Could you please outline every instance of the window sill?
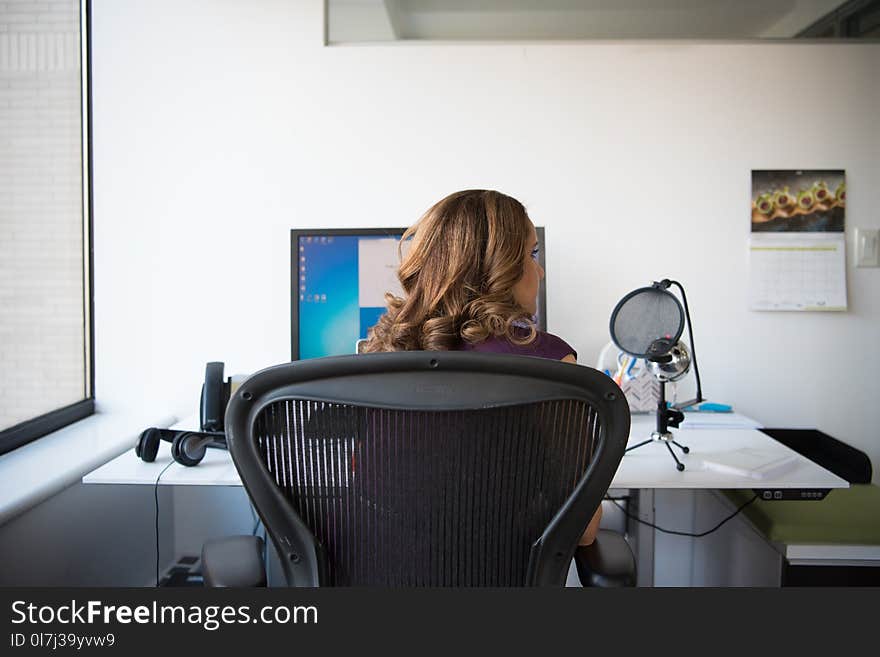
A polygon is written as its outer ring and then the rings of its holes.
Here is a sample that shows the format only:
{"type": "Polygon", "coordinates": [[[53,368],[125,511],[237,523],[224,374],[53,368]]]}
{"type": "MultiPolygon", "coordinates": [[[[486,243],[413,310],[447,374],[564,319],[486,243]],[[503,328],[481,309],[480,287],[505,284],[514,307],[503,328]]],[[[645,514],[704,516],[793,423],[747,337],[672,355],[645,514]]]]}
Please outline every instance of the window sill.
{"type": "Polygon", "coordinates": [[[0,456],[0,525],[80,480],[84,475],[133,447],[141,431],[149,426],[168,427],[178,419],[169,415],[163,418],[99,412],[0,456]]]}

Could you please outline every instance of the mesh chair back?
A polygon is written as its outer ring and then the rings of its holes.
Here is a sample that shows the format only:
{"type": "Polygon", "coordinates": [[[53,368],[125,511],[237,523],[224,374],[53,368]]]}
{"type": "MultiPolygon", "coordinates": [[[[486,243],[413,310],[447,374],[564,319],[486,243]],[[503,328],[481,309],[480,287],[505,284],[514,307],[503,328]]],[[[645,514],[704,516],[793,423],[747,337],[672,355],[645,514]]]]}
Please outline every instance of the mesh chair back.
{"type": "Polygon", "coordinates": [[[573,548],[608,486],[621,457],[630,422],[626,402],[609,378],[588,369],[534,358],[477,354],[408,352],[319,359],[284,365],[255,375],[240,387],[227,415],[230,449],[241,476],[283,559],[290,583],[306,585],[487,586],[562,583],[573,548]]]}

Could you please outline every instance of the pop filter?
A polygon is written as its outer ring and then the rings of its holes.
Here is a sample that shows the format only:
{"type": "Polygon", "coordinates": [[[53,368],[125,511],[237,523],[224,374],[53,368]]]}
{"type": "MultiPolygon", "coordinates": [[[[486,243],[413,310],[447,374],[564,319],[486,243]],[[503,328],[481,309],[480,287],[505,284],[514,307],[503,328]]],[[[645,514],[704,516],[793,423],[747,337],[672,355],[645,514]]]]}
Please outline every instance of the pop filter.
{"type": "Polygon", "coordinates": [[[676,344],[683,333],[685,317],[683,309],[677,298],[668,291],[657,286],[639,288],[631,292],[618,302],[611,315],[610,322],[610,334],[613,341],[621,350],[637,358],[651,359],[662,356],[676,344]],[[669,346],[664,352],[663,345],[669,346]]]}
{"type": "Polygon", "coordinates": [[[610,334],[613,342],[622,351],[636,358],[642,358],[649,362],[651,372],[660,382],[660,391],[656,412],[657,424],[649,439],[627,448],[627,452],[655,441],[662,441],[674,459],[678,470],[683,471],[685,467],[672,450],[670,444],[677,446],[687,455],[689,448],[676,442],[669,430],[670,426],[677,428],[684,417],[680,408],[703,400],[699,374],[693,342],[693,333],[687,301],[683,286],[676,281],[665,279],[650,286],[634,290],[621,299],[612,312],[610,320],[610,334]],[[693,362],[696,384],[696,399],[678,407],[668,407],[666,400],[665,383],[679,381],[689,370],[693,362]],[[687,320],[690,343],[690,352],[680,339],[684,329],[687,320]],[[667,288],[674,284],[680,291],[684,307],[667,288]]]}

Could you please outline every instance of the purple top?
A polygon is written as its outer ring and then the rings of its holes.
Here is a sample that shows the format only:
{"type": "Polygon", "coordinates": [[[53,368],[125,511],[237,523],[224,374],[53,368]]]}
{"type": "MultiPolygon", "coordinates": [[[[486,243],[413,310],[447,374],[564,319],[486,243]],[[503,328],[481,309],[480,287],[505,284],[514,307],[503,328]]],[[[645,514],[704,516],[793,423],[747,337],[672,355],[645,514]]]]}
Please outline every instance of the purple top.
{"type": "MultiPolygon", "coordinates": [[[[557,336],[538,330],[535,341],[526,345],[517,345],[502,337],[492,336],[482,342],[473,344],[462,341],[459,350],[532,356],[560,360],[570,354],[577,357],[576,351],[567,343],[557,336]]],[[[527,332],[523,330],[521,335],[525,336],[527,332]]]]}

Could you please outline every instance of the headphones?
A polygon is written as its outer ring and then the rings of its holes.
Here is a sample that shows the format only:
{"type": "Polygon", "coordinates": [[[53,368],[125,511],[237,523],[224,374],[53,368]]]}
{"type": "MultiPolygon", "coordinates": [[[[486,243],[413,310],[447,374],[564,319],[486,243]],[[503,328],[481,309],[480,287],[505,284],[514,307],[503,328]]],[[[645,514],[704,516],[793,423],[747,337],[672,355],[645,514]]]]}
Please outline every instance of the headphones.
{"type": "Polygon", "coordinates": [[[171,452],[173,460],[185,466],[194,466],[201,462],[208,448],[227,449],[224,427],[224,413],[230,397],[231,380],[223,381],[223,362],[209,362],[206,366],[205,380],[201,391],[200,414],[200,431],[185,431],[151,428],[144,430],[139,437],[135,450],[137,456],[145,462],[154,462],[161,439],[172,443],[171,452]]]}
{"type": "Polygon", "coordinates": [[[147,428],[140,436],[135,449],[137,456],[146,462],[153,462],[156,457],[160,441],[164,440],[172,443],[171,452],[173,460],[185,466],[196,466],[204,457],[208,447],[226,449],[225,433],[217,432],[178,431],[165,429],[147,428]]]}

